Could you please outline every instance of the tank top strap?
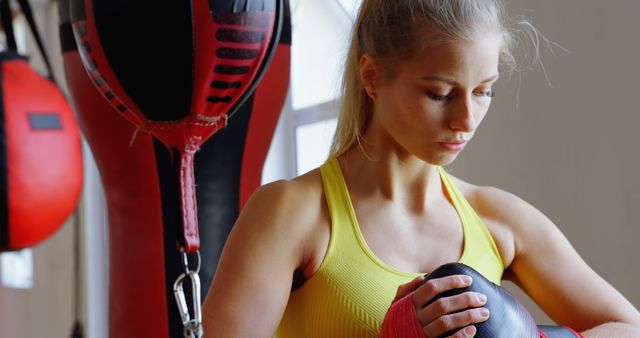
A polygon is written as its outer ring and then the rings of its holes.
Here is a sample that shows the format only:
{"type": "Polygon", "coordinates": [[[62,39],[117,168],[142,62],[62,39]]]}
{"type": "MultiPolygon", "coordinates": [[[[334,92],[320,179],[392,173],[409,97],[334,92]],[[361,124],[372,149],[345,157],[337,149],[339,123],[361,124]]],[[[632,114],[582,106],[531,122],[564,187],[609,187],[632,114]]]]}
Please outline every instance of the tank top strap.
{"type": "Polygon", "coordinates": [[[504,270],[504,266],[501,255],[493,238],[488,228],[453,182],[446,171],[443,167],[439,167],[441,180],[452,202],[460,217],[464,227],[465,249],[459,261],[473,267],[478,270],[482,271],[484,275],[494,283],[499,284],[504,270]]]}
{"type": "Polygon", "coordinates": [[[324,190],[328,207],[330,213],[331,219],[336,219],[340,215],[335,215],[333,214],[339,211],[342,213],[350,208],[350,203],[348,193],[346,189],[346,183],[339,168],[339,164],[336,158],[332,158],[328,160],[320,167],[324,190]]]}
{"type": "Polygon", "coordinates": [[[360,247],[358,239],[358,224],[345,180],[338,161],[336,158],[331,158],[320,167],[325,196],[331,219],[331,233],[329,245],[326,256],[329,257],[335,254],[336,251],[341,253],[348,252],[355,255],[354,248],[360,247]]]}
{"type": "Polygon", "coordinates": [[[392,278],[415,278],[420,273],[412,273],[399,270],[385,263],[377,257],[368,245],[361,231],[348,189],[341,169],[338,160],[334,158],[327,161],[321,168],[327,201],[331,217],[331,236],[327,256],[337,254],[343,257],[349,256],[352,260],[356,261],[363,266],[367,266],[372,271],[376,271],[392,278]]]}

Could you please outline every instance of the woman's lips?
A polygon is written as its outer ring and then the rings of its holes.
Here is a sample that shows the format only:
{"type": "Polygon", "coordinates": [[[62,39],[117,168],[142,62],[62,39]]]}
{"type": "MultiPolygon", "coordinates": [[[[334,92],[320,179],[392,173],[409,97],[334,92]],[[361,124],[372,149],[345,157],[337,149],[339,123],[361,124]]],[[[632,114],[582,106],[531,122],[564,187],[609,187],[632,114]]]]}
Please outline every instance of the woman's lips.
{"type": "Polygon", "coordinates": [[[449,151],[459,151],[463,150],[466,144],[466,141],[461,141],[459,142],[452,143],[442,142],[438,142],[439,145],[445,149],[449,151]]]}

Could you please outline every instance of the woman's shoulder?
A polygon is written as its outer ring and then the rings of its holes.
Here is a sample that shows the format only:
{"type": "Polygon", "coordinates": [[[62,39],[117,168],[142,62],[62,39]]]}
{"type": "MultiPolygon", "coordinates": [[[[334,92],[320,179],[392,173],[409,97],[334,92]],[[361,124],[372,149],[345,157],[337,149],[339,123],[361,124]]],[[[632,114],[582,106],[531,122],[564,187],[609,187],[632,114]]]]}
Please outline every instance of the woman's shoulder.
{"type": "Polygon", "coordinates": [[[272,210],[272,213],[279,214],[285,214],[289,217],[296,218],[300,217],[305,218],[309,218],[311,211],[319,208],[322,201],[323,191],[321,178],[319,169],[315,169],[303,175],[290,179],[285,179],[276,181],[260,186],[252,195],[247,205],[252,206],[258,205],[272,210]]]}
{"type": "Polygon", "coordinates": [[[319,168],[310,172],[292,179],[280,180],[263,185],[254,192],[242,211],[239,220],[245,223],[258,224],[279,233],[287,233],[293,236],[298,236],[302,240],[306,241],[314,234],[317,227],[325,222],[328,217],[325,206],[322,181],[319,168]]]}
{"type": "Polygon", "coordinates": [[[542,232],[540,227],[551,222],[539,210],[518,196],[508,191],[496,187],[477,185],[461,180],[450,175],[455,185],[488,228],[494,238],[504,260],[505,266],[509,265],[522,246],[522,239],[538,235],[542,232]]]}
{"type": "Polygon", "coordinates": [[[456,186],[476,212],[485,217],[495,219],[511,225],[516,226],[523,217],[538,212],[536,208],[518,196],[508,191],[492,186],[476,185],[465,181],[456,177],[449,175],[456,186]]]}
{"type": "MultiPolygon", "coordinates": [[[[240,215],[253,220],[249,222],[242,222],[251,226],[259,225],[268,229],[260,229],[276,236],[285,236],[290,241],[296,242],[301,261],[298,267],[304,271],[306,276],[312,274],[328,243],[330,218],[324,197],[322,180],[319,168],[301,176],[288,180],[281,180],[266,184],[257,189],[250,199],[245,208],[248,215],[240,215]]],[[[242,214],[246,214],[244,209],[242,214]]]]}

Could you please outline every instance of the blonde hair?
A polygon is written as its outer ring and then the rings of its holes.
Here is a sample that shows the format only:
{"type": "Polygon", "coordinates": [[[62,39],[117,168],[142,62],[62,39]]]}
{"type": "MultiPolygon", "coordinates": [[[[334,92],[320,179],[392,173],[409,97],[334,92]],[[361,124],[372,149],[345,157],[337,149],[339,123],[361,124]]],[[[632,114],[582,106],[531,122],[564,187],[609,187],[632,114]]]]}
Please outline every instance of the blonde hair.
{"type": "Polygon", "coordinates": [[[509,51],[512,38],[506,27],[502,2],[498,0],[363,0],[353,29],[350,47],[346,59],[342,85],[342,96],[340,114],[329,157],[337,157],[359,142],[365,131],[372,112],[372,101],[366,92],[360,78],[359,63],[361,58],[365,53],[369,55],[381,66],[386,78],[392,77],[394,70],[393,65],[410,58],[428,46],[445,41],[474,39],[478,33],[497,32],[502,39],[501,62],[512,68],[516,65],[509,51]]]}

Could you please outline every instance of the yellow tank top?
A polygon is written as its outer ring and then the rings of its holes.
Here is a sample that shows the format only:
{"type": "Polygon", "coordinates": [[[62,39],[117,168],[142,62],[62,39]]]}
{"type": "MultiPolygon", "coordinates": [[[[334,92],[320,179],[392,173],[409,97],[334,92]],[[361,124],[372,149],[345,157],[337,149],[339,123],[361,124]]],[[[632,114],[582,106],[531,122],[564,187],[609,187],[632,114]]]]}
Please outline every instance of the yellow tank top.
{"type": "MultiPolygon", "coordinates": [[[[400,271],[384,263],[370,250],[360,230],[344,179],[337,159],[329,159],[321,168],[325,194],[331,218],[331,235],[326,255],[316,273],[291,294],[284,314],[276,334],[276,338],[313,338],[317,337],[346,338],[378,337],[381,323],[399,285],[408,282],[422,273],[411,273],[400,271]]],[[[500,283],[504,268],[500,254],[491,235],[482,221],[454,185],[443,168],[439,167],[440,177],[461,220],[464,236],[464,249],[460,261],[472,267],[496,284],[500,283]]]]}

